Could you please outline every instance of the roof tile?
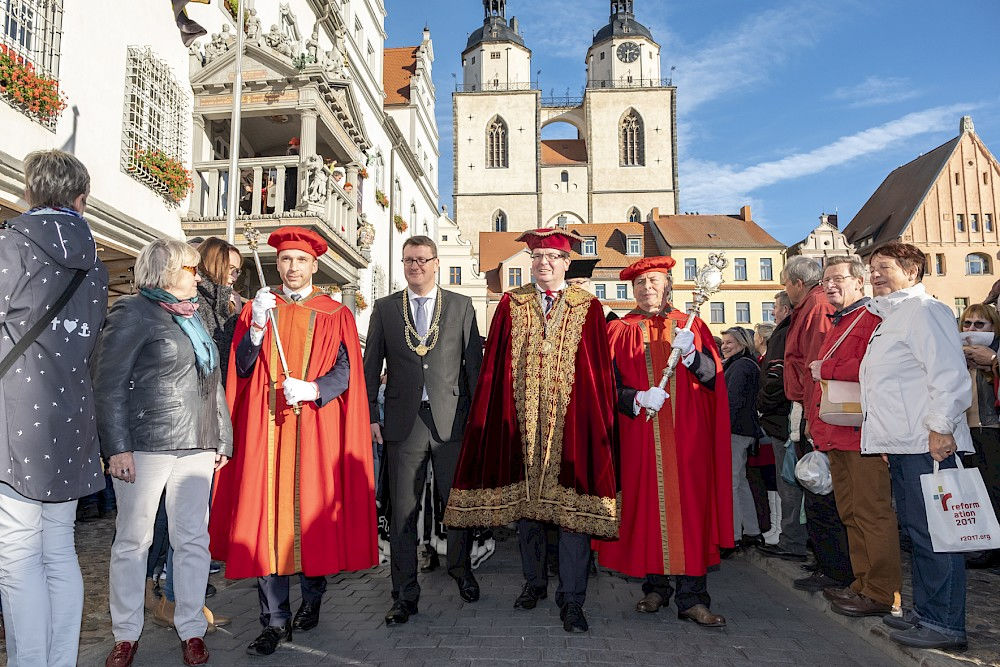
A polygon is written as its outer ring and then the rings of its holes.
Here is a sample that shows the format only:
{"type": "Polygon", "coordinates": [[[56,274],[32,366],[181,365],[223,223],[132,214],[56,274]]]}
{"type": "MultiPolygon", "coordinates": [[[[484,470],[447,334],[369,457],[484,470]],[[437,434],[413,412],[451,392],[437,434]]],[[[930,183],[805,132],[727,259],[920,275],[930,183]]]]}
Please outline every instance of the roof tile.
{"type": "Polygon", "coordinates": [[[410,79],[416,71],[417,55],[420,47],[400,47],[384,49],[383,84],[386,95],[385,106],[410,104],[410,79]]]}

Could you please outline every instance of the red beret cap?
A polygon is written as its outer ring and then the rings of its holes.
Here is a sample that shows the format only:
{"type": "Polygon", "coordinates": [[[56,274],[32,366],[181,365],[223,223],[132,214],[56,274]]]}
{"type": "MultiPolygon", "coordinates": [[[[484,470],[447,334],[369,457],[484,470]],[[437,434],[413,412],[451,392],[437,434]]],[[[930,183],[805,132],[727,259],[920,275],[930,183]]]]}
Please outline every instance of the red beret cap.
{"type": "Polygon", "coordinates": [[[515,241],[525,242],[530,250],[543,249],[553,249],[569,253],[574,245],[578,245],[581,241],[580,237],[561,229],[545,228],[541,228],[524,232],[515,241]]]}
{"type": "Polygon", "coordinates": [[[620,273],[619,279],[631,282],[639,275],[650,272],[655,272],[668,273],[671,268],[675,265],[675,261],[672,257],[664,256],[644,258],[623,269],[620,273]]]}
{"type": "Polygon", "coordinates": [[[294,249],[303,251],[315,257],[323,255],[329,249],[326,241],[315,232],[301,227],[290,226],[277,229],[268,236],[268,245],[275,248],[277,252],[294,249]]]}

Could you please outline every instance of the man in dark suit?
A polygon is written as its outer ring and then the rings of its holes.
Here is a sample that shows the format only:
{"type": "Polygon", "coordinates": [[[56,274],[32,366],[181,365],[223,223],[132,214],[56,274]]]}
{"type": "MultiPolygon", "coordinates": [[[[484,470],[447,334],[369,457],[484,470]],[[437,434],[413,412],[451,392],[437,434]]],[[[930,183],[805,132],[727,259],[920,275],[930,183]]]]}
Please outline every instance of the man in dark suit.
{"type": "MultiPolygon", "coordinates": [[[[377,396],[384,361],[388,378],[385,391],[384,426],[372,422],[372,439],[385,445],[385,461],[389,475],[391,568],[394,603],[385,617],[387,625],[404,623],[417,612],[420,589],[417,581],[416,524],[428,461],[432,461],[435,484],[443,504],[447,502],[462,441],[464,428],[482,360],[482,346],[471,298],[441,289],[435,285],[439,264],[435,242],[427,236],[413,236],[403,244],[403,261],[408,288],[377,300],[371,316],[364,356],[364,365],[371,415],[378,415],[377,396]]],[[[461,598],[470,603],[479,599],[480,589],[471,571],[469,529],[448,529],[448,573],[456,580],[461,598]]]]}

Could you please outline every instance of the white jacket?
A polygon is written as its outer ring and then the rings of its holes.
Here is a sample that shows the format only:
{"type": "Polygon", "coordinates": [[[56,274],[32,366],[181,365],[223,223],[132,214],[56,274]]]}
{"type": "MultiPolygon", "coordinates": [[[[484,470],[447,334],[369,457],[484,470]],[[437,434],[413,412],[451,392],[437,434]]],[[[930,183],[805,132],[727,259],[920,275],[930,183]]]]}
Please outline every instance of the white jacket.
{"type": "Polygon", "coordinates": [[[875,329],[860,367],[861,400],[864,419],[861,435],[861,453],[920,454],[929,452],[928,431],[954,435],[959,451],[973,452],[973,447],[965,413],[971,403],[968,372],[959,339],[954,315],[947,306],[927,294],[924,285],[918,285],[875,298],[866,307],[883,320],[875,329]]]}

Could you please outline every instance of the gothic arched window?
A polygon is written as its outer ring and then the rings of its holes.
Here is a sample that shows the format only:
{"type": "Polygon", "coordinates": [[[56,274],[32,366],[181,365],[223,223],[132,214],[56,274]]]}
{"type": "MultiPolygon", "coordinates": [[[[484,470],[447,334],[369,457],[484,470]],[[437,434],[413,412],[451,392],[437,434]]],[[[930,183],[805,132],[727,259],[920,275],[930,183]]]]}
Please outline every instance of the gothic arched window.
{"type": "Polygon", "coordinates": [[[620,123],[619,135],[620,151],[620,166],[644,166],[644,136],[642,119],[634,109],[629,109],[623,117],[620,123]]]}
{"type": "Polygon", "coordinates": [[[642,222],[642,217],[640,212],[637,207],[632,207],[628,214],[628,221],[633,223],[638,222],[642,222]]]}
{"type": "Polygon", "coordinates": [[[504,211],[499,210],[494,213],[492,221],[492,230],[498,232],[507,232],[507,217],[504,211]]]}
{"type": "Polygon", "coordinates": [[[487,168],[506,168],[508,165],[508,131],[507,124],[498,115],[492,119],[487,128],[487,155],[486,164],[487,168]]]}

